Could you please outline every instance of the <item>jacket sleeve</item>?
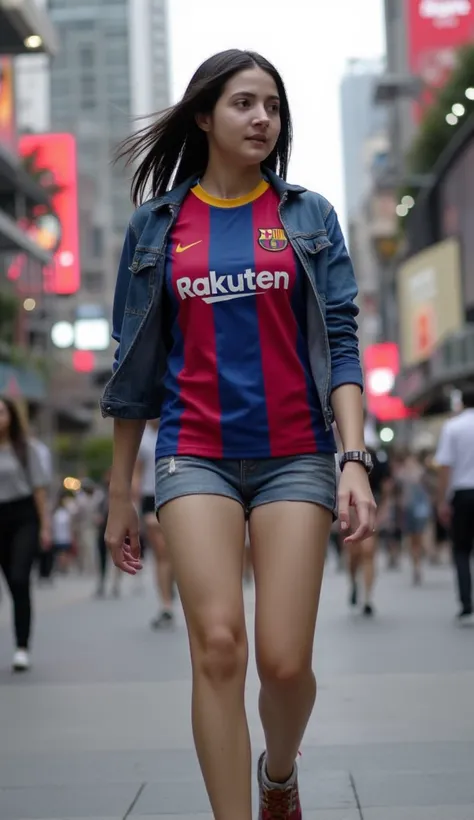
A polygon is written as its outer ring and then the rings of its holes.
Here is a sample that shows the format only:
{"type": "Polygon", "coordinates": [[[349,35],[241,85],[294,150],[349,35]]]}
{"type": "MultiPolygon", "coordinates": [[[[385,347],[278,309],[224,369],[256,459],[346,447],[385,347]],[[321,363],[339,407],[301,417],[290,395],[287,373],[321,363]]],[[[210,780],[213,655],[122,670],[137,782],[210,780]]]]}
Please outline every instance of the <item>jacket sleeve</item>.
{"type": "Polygon", "coordinates": [[[120,346],[122,327],[131,272],[129,268],[131,266],[137,243],[137,236],[132,223],[130,223],[126,233],[119,265],[114,297],[112,319],[112,337],[118,344],[114,354],[114,359],[112,368],[113,372],[117,369],[120,355],[120,346]]]}
{"type": "Polygon", "coordinates": [[[326,320],[331,358],[331,391],[344,384],[358,384],[363,390],[363,378],[360,360],[356,318],[360,310],[355,303],[358,291],[353,268],[335,210],[332,207],[325,221],[329,240],[332,244],[328,252],[328,267],[326,313],[326,320]]]}

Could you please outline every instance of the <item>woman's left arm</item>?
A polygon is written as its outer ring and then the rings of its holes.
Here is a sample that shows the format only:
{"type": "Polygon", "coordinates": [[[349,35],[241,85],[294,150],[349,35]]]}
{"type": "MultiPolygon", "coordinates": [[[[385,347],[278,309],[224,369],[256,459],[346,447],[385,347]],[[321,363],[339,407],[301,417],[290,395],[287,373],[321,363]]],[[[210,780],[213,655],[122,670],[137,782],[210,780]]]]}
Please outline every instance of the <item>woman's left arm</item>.
{"type": "Polygon", "coordinates": [[[33,491],[34,499],[38,513],[40,525],[40,538],[41,548],[44,550],[48,550],[51,546],[52,537],[50,515],[48,494],[46,488],[38,488],[33,491]]]}
{"type": "Polygon", "coordinates": [[[30,477],[33,495],[38,515],[40,527],[40,538],[41,548],[45,550],[50,549],[52,540],[51,523],[51,515],[48,489],[49,479],[42,461],[34,443],[29,442],[29,467],[30,477]]]}
{"type": "MultiPolygon", "coordinates": [[[[341,529],[346,532],[350,526],[350,506],[355,508],[358,521],[358,528],[345,539],[347,544],[362,541],[374,532],[376,521],[376,506],[370,486],[367,471],[362,463],[350,461],[343,466],[339,484],[338,501],[339,518],[341,523],[341,529]]],[[[365,451],[362,396],[360,386],[348,383],[340,386],[333,391],[331,401],[335,418],[342,444],[343,452],[354,451],[365,451]]]]}
{"type": "MultiPolygon", "coordinates": [[[[356,319],[359,310],[355,302],[358,291],[353,268],[335,211],[331,209],[326,219],[326,227],[331,246],[328,253],[328,267],[326,309],[326,322],[331,358],[331,403],[344,452],[352,450],[365,450],[363,402],[362,398],[363,380],[360,361],[356,319]]],[[[358,462],[348,462],[344,466],[339,484],[339,515],[342,530],[348,530],[350,525],[349,507],[355,507],[359,525],[356,531],[345,540],[350,543],[363,540],[371,534],[375,526],[376,508],[365,467],[358,462]]]]}

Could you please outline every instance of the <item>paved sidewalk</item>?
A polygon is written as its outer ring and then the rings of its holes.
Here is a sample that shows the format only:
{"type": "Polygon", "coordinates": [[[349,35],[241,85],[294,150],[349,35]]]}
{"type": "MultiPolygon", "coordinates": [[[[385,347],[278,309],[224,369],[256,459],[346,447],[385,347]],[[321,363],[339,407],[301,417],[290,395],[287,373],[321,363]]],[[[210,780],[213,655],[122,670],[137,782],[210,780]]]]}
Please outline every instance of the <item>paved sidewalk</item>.
{"type": "MultiPolygon", "coordinates": [[[[175,633],[159,634],[148,629],[155,605],[150,577],[140,595],[133,579],[125,579],[122,599],[93,600],[91,581],[59,580],[53,589],[38,589],[33,669],[28,676],[17,678],[10,673],[11,647],[8,601],[4,593],[0,611],[0,820],[172,820],[206,819],[211,816],[194,754],[190,725],[190,671],[186,636],[182,618],[175,633]]],[[[330,560],[325,578],[315,655],[319,684],[318,704],[308,728],[300,760],[300,778],[305,820],[474,820],[474,630],[458,630],[453,623],[455,604],[451,568],[428,568],[424,587],[411,589],[408,572],[381,575],[377,593],[378,615],[372,623],[348,613],[346,579],[336,574],[330,560]]],[[[253,661],[249,672],[248,695],[249,718],[255,757],[263,745],[256,704],[258,685],[253,661]]],[[[254,612],[253,591],[245,592],[249,622],[254,612]]]]}

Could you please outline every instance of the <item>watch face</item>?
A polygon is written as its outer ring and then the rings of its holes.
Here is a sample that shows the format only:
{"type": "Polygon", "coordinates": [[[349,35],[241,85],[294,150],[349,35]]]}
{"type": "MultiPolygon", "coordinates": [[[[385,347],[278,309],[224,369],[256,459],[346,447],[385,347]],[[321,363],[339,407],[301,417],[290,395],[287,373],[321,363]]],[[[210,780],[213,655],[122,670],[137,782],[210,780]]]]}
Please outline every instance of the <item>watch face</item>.
{"type": "Polygon", "coordinates": [[[363,451],[351,451],[344,454],[341,460],[341,466],[350,461],[359,463],[363,465],[369,473],[373,467],[373,461],[371,456],[369,452],[363,451]]]}

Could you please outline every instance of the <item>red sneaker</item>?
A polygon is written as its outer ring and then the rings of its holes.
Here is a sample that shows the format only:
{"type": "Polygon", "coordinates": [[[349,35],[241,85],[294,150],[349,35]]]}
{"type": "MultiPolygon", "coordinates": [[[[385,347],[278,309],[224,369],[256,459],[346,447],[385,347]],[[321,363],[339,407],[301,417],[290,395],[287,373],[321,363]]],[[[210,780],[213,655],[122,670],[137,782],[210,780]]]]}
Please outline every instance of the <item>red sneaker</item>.
{"type": "Polygon", "coordinates": [[[261,754],[258,765],[259,807],[258,820],[302,820],[302,813],[299,795],[296,763],[293,773],[286,784],[273,784],[267,778],[265,770],[265,753],[261,754]]]}

